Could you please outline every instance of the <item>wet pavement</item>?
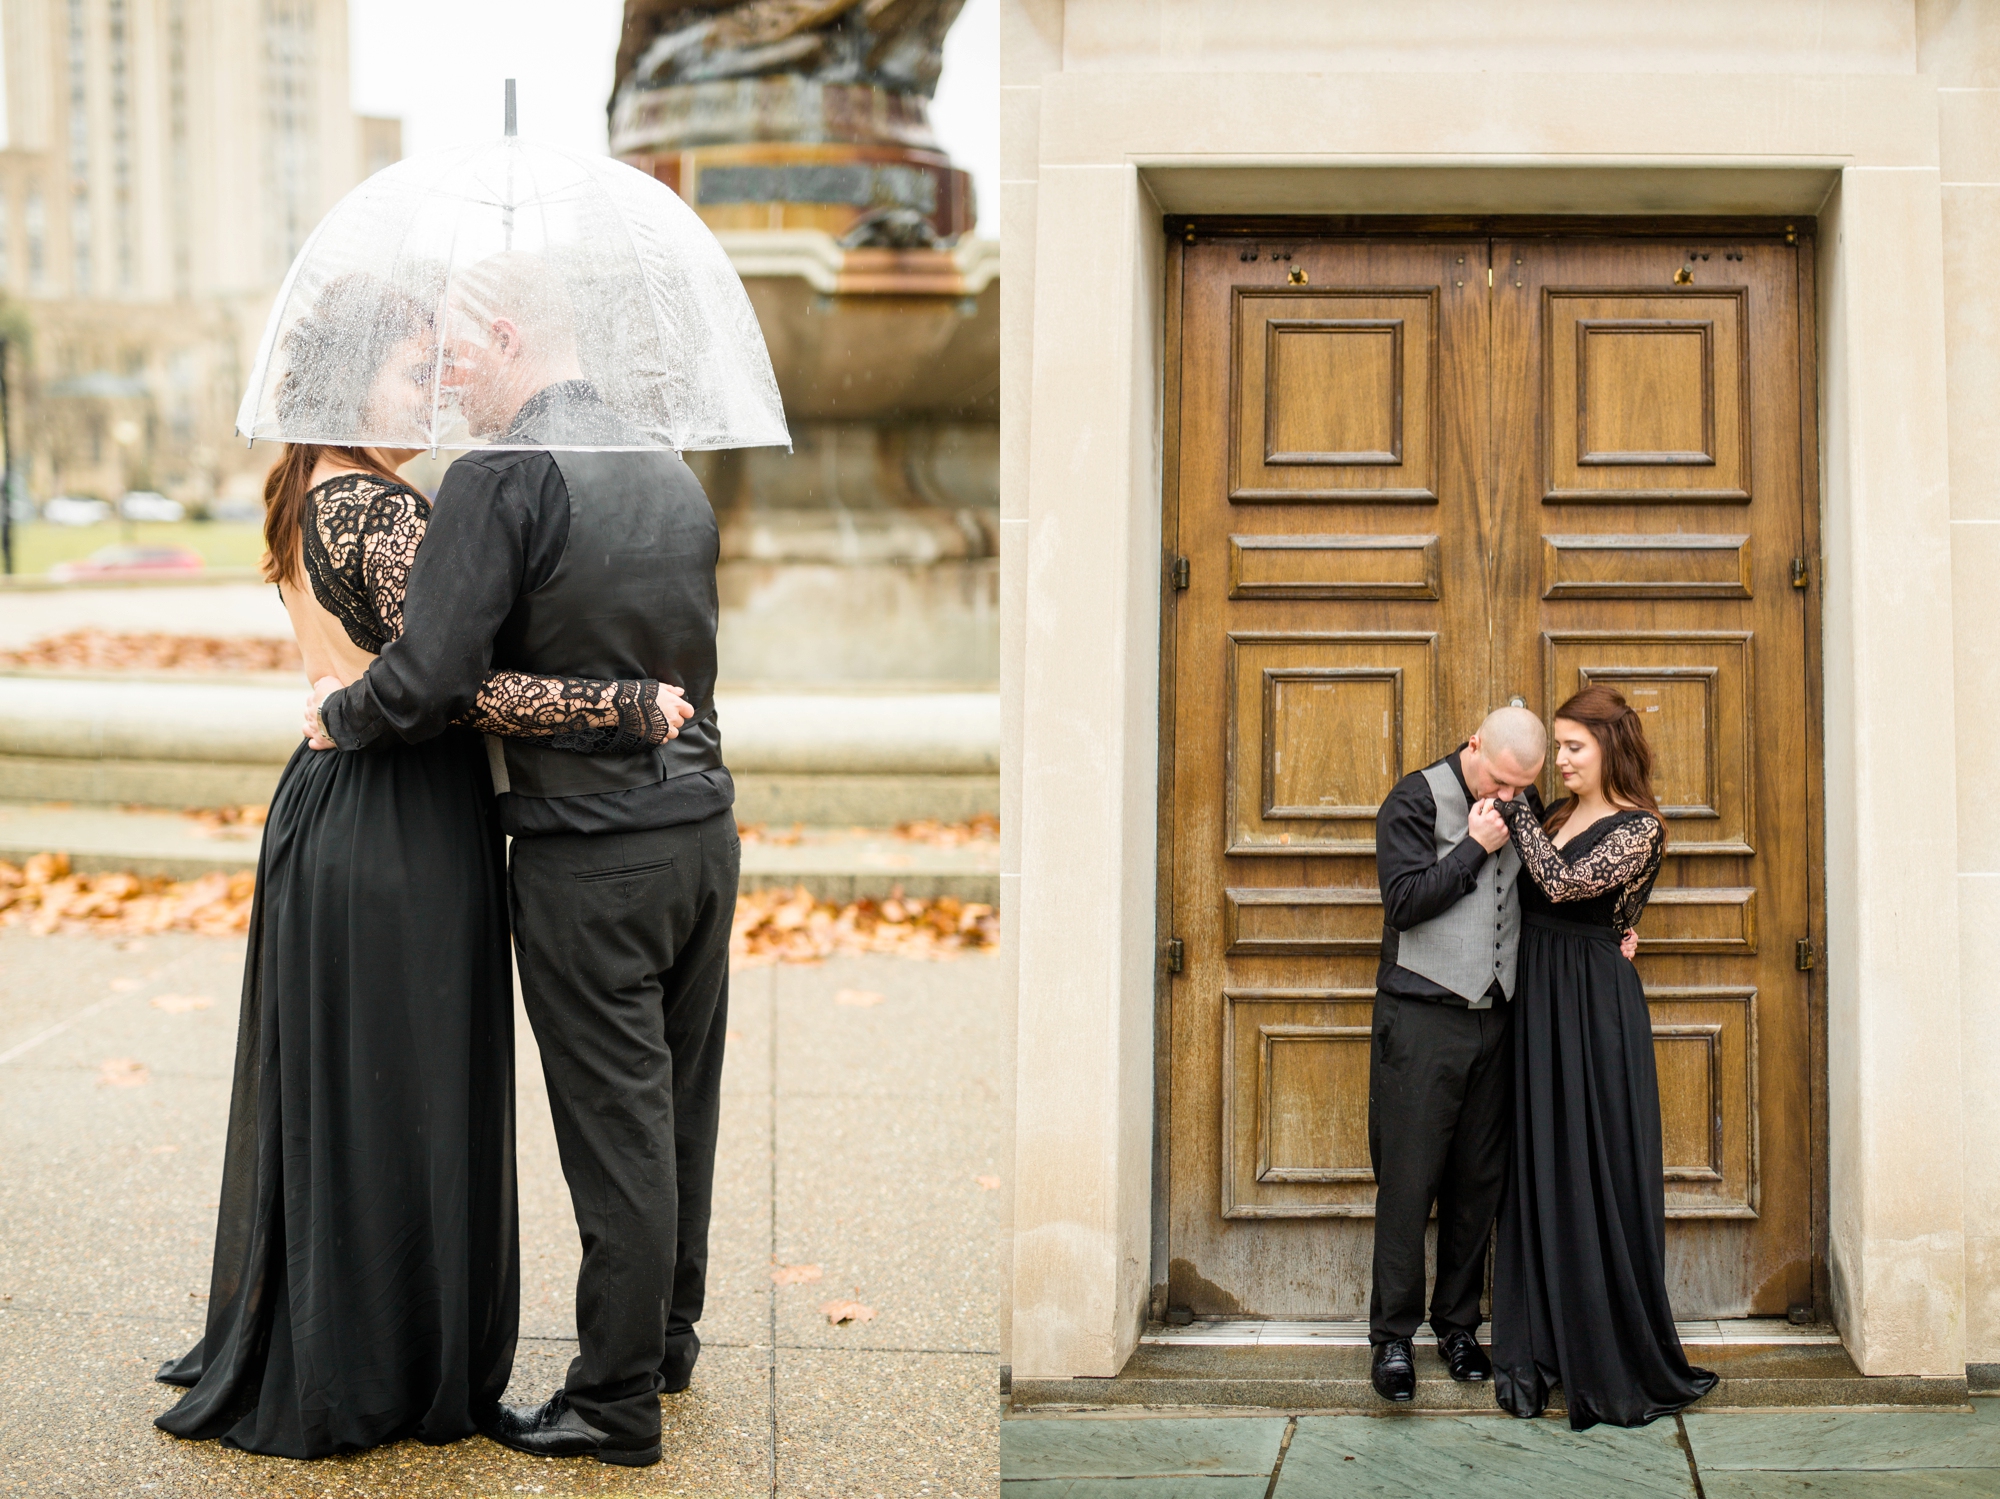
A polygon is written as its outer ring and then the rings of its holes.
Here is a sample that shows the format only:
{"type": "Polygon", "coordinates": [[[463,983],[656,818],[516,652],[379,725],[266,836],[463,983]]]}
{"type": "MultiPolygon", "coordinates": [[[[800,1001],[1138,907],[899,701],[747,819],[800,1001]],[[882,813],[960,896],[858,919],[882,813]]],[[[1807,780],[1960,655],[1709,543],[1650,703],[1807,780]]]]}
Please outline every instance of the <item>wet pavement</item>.
{"type": "Polygon", "coordinates": [[[1004,1423],[1001,1442],[1004,1499],[1429,1499],[1450,1494],[1533,1499],[1603,1499],[1609,1495],[1688,1499],[1991,1499],[2000,1496],[2000,1398],[1976,1398],[1966,1407],[1941,1411],[1692,1412],[1631,1431],[1602,1426],[1577,1434],[1562,1419],[1516,1420],[1498,1413],[1262,1416],[1143,1412],[1017,1417],[1004,1423]]]}
{"type": "MultiPolygon", "coordinates": [[[[933,963],[893,958],[836,959],[819,966],[746,968],[735,975],[704,1350],[691,1391],[663,1398],[665,1460],[644,1471],[526,1458],[476,1437],[438,1449],[413,1443],[305,1464],[170,1439],[150,1422],[180,1394],[150,1376],[198,1337],[208,1272],[241,968],[241,939],[169,936],[129,940],[0,931],[0,1491],[7,1496],[465,1495],[986,1496],[998,1491],[997,1300],[1001,1117],[999,964],[983,956],[933,963]],[[834,1299],[863,1302],[874,1318],[833,1327],[818,1309],[834,1299]],[[775,1285],[773,1268],[817,1264],[820,1278],[775,1285]]],[[[578,1252],[529,1028],[517,1016],[523,1285],[522,1333],[509,1400],[538,1401],[558,1386],[574,1348],[571,1297],[578,1252]]]]}

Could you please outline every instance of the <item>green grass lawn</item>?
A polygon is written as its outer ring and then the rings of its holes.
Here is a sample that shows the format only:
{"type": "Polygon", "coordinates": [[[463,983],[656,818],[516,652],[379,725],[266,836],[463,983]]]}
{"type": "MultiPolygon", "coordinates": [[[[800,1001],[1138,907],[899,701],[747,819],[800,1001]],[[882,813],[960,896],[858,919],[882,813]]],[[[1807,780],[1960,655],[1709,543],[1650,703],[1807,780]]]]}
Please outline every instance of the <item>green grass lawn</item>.
{"type": "Polygon", "coordinates": [[[116,544],[184,545],[200,553],[210,568],[255,567],[264,551],[261,525],[244,522],[121,523],[110,521],[87,527],[72,527],[36,522],[14,527],[14,571],[21,575],[43,574],[55,563],[83,558],[103,547],[116,544]]]}

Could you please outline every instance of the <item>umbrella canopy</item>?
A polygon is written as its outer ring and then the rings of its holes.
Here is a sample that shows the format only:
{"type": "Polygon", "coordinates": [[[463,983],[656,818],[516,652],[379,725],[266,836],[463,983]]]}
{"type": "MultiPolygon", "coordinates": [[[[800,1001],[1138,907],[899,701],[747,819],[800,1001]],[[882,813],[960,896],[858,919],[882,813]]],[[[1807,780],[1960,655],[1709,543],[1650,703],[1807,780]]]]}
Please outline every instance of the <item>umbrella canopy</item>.
{"type": "Polygon", "coordinates": [[[385,168],[348,193],[315,229],[293,264],[273,306],[236,422],[245,438],[393,448],[718,448],[789,444],[785,418],[762,333],[740,279],[714,235],[668,187],[625,163],[530,144],[511,134],[495,142],[425,154],[385,168]],[[535,398],[557,386],[562,399],[535,398]]]}

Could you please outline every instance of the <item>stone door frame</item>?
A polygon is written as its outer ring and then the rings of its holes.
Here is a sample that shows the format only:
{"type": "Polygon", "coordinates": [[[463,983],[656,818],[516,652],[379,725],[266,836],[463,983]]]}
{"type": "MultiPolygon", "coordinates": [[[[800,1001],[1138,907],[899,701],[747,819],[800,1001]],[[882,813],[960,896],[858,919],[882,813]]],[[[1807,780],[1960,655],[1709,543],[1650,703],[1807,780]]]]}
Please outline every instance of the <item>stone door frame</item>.
{"type": "Polygon", "coordinates": [[[1003,696],[1008,729],[1003,882],[1017,1009],[1017,1072],[1006,1362],[1022,1377],[1111,1376],[1135,1347],[1151,1296],[1157,931],[1161,548],[1169,215],[1263,213],[1806,215],[1816,216],[1826,840],[1827,1230],[1831,1306],[1850,1351],[1867,1373],[1962,1375],[1966,1312],[1952,615],[1941,200],[1935,91],[1926,77],[1593,79],[1532,91],[1506,75],[1056,76],[1011,93],[1008,128],[1031,132],[1033,172],[1008,207],[1007,254],[1030,260],[1003,315],[1003,696]],[[1908,703],[1922,702],[1931,732],[1911,743],[1908,703]],[[1349,153],[1298,154],[1299,142],[1341,141],[1349,153]],[[1921,942],[1904,928],[1911,912],[1925,913],[1921,942]]]}

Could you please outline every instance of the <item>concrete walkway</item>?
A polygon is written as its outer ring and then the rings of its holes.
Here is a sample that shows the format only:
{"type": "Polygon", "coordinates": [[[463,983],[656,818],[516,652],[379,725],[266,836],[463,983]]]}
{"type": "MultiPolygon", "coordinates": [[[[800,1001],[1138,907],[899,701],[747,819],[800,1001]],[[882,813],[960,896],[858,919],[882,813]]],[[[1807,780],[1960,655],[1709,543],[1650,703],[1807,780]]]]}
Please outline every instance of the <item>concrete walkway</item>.
{"type": "MultiPolygon", "coordinates": [[[[409,1443],[350,1458],[298,1464],[173,1440],[149,1424],[179,1393],[150,1380],[154,1367],[198,1337],[209,1264],[241,968],[239,939],[42,937],[0,932],[0,1495],[119,1496],[604,1494],[710,1496],[973,1496],[996,1490],[999,1149],[1002,1119],[997,962],[977,956],[937,964],[882,958],[836,960],[815,968],[748,968],[735,975],[705,1349],[690,1393],[665,1399],[666,1460],[646,1471],[525,1458],[475,1437],[441,1449],[409,1443]],[[817,1309],[833,1299],[862,1301],[876,1317],[836,1328],[817,1309]],[[774,1267],[819,1265],[819,1280],[774,1285],[774,1267]]],[[[578,1252],[530,1031],[518,1017],[523,1328],[509,1400],[539,1400],[557,1387],[574,1349],[571,1298],[578,1252]]]]}
{"type": "Polygon", "coordinates": [[[1262,1416],[1039,1416],[1007,1420],[1000,1433],[1004,1499],[1472,1499],[1608,1499],[1612,1495],[1663,1499],[1938,1499],[2000,1496],[2000,1399],[1985,1398],[1960,1413],[1696,1413],[1631,1431],[1600,1427],[1578,1434],[1562,1420],[1519,1421],[1502,1415],[1262,1416]]]}

